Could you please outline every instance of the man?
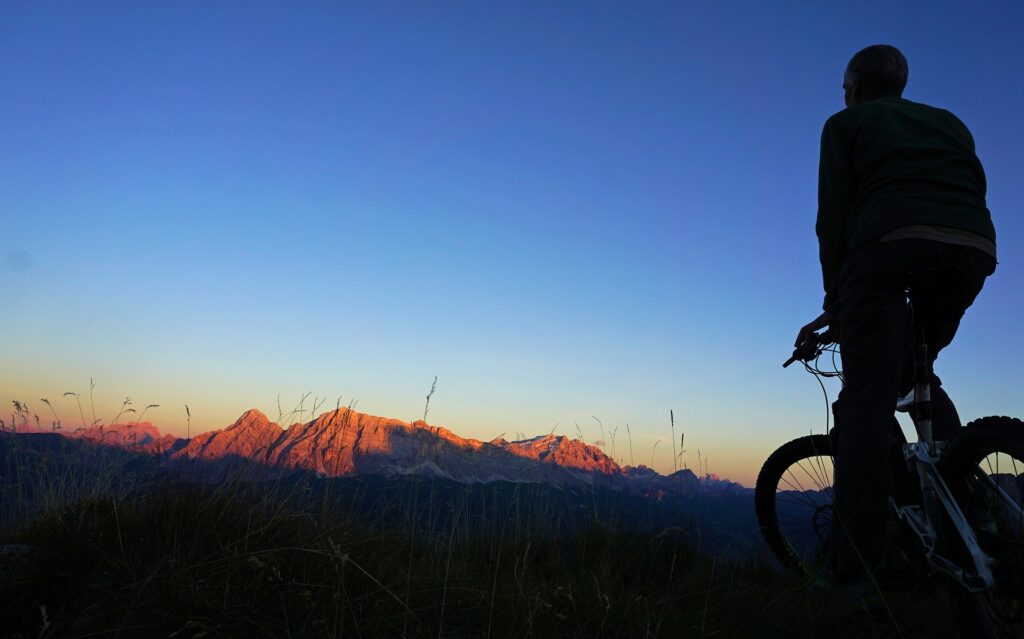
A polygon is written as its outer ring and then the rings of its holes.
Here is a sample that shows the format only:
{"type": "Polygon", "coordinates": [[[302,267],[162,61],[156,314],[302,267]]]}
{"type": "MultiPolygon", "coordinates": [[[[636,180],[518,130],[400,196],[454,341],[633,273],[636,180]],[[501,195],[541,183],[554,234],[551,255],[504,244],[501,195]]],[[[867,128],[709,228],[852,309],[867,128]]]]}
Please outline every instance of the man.
{"type": "MultiPolygon", "coordinates": [[[[855,54],[847,66],[843,86],[847,108],[827,119],[822,133],[819,175],[819,206],[816,226],[825,291],[824,312],[798,332],[797,346],[826,325],[838,330],[845,384],[835,404],[835,534],[832,567],[840,585],[861,583],[880,561],[884,551],[888,503],[892,480],[890,473],[890,442],[895,401],[913,387],[912,326],[905,293],[911,273],[915,273],[914,320],[924,324],[932,358],[951,342],[964,312],[973,302],[996,265],[995,232],[985,200],[986,179],[967,127],[950,112],[902,99],[909,71],[905,57],[893,46],[875,44],[855,54]]],[[[931,401],[935,440],[949,439],[962,424],[938,377],[933,376],[931,401]]]]}

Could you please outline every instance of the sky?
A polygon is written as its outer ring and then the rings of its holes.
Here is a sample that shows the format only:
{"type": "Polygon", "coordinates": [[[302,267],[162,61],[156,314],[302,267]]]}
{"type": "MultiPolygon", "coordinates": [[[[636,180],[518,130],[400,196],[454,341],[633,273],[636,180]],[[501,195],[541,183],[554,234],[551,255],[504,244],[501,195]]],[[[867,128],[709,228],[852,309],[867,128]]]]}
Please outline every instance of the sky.
{"type": "Polygon", "coordinates": [[[90,422],[90,379],[97,417],[110,420],[126,398],[164,431],[180,434],[223,428],[253,406],[273,417],[316,398],[407,421],[420,419],[436,375],[427,421],[477,439],[553,432],[599,442],[620,461],[673,470],[673,437],[685,433],[684,463],[751,485],[763,460],[784,441],[825,428],[825,399],[811,375],[782,367],[798,328],[819,314],[822,293],[814,230],[819,135],[826,117],[843,108],[842,73],[852,53],[872,43],[894,43],[910,61],[906,98],[950,109],[970,127],[988,178],[988,202],[997,229],[1000,265],[936,367],[965,420],[989,414],[1024,415],[1022,285],[1024,102],[1024,9],[1017,3],[767,3],[456,2],[434,3],[5,3],[0,8],[0,402],[23,401],[45,421],[47,397],[66,425],[79,425],[78,392],[90,422]]]}

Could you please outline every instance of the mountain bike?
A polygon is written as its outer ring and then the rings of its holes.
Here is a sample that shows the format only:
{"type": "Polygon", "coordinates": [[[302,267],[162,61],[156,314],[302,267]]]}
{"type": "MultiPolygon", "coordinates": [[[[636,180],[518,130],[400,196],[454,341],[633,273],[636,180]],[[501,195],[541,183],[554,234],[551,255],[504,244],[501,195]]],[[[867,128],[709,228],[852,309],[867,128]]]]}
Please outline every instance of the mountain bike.
{"type": "MultiPolygon", "coordinates": [[[[1024,423],[1015,418],[996,416],[973,420],[949,441],[933,440],[930,407],[930,362],[924,329],[914,324],[914,387],[907,396],[898,400],[896,410],[910,415],[919,439],[908,443],[894,414],[891,456],[895,489],[889,501],[889,537],[898,554],[905,580],[912,584],[937,583],[946,587],[957,619],[967,637],[1024,637],[1024,423]]],[[[810,578],[820,574],[827,560],[827,547],[833,524],[838,526],[833,507],[833,440],[829,433],[796,438],[775,451],[763,465],[754,488],[757,521],[771,551],[786,568],[810,578]]],[[[839,348],[828,330],[798,347],[784,367],[798,360],[817,377],[843,377],[834,360],[839,348]]],[[[912,309],[912,291],[908,290],[908,307],[912,309]]]]}

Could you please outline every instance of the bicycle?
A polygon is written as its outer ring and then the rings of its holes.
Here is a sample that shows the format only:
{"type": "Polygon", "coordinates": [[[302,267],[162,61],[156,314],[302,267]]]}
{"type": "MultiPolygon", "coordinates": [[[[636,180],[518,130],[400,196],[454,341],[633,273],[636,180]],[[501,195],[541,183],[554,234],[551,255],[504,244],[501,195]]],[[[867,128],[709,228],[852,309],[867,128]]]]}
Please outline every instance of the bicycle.
{"type": "MultiPolygon", "coordinates": [[[[914,387],[907,396],[898,400],[896,410],[911,415],[919,440],[908,443],[895,415],[893,419],[892,453],[894,477],[903,478],[889,501],[889,531],[910,583],[944,582],[963,630],[973,637],[1024,637],[1024,422],[1000,415],[973,420],[948,442],[933,440],[930,409],[931,371],[924,329],[914,323],[914,387]]],[[[832,482],[833,475],[832,438],[828,433],[801,437],[782,446],[765,461],[755,484],[755,506],[758,523],[771,551],[787,569],[808,577],[818,576],[827,558],[826,546],[834,520],[832,482]]],[[[833,361],[838,348],[828,330],[798,347],[784,367],[798,360],[817,378],[843,376],[833,361]],[[822,371],[820,359],[830,353],[834,368],[822,371]]],[[[908,289],[908,307],[912,310],[912,290],[908,289]]]]}

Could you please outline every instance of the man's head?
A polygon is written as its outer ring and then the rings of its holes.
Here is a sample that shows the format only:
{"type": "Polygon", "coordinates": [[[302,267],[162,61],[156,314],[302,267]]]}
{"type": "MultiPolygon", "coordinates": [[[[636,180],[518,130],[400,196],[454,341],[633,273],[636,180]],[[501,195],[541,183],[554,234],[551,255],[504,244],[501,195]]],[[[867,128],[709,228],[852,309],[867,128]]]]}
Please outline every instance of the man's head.
{"type": "Polygon", "coordinates": [[[861,50],[852,57],[847,66],[843,85],[847,107],[886,95],[902,95],[908,79],[908,64],[902,53],[892,45],[872,45],[861,50]]]}

